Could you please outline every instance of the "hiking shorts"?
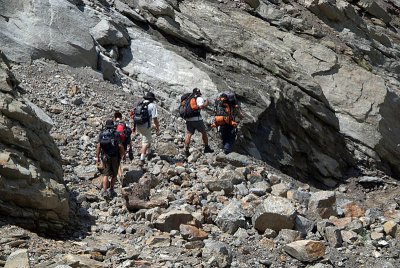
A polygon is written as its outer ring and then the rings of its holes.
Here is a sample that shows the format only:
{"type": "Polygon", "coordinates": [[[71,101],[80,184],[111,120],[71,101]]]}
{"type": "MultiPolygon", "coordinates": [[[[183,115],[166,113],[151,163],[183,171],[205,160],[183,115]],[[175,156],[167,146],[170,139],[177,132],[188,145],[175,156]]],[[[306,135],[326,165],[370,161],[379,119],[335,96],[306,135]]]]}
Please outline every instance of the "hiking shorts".
{"type": "Polygon", "coordinates": [[[108,157],[105,159],[103,159],[103,167],[104,165],[103,174],[104,176],[108,176],[117,177],[118,170],[120,162],[118,156],[114,156],[112,157],[108,157]]]}
{"type": "Polygon", "coordinates": [[[197,130],[201,133],[205,132],[206,130],[203,120],[198,120],[200,121],[186,121],[187,132],[191,134],[194,134],[195,132],[195,130],[197,130]]]}
{"type": "Polygon", "coordinates": [[[147,123],[142,125],[137,125],[137,131],[141,134],[142,140],[142,146],[150,145],[152,142],[152,137],[151,128],[149,128],[147,123]]]}

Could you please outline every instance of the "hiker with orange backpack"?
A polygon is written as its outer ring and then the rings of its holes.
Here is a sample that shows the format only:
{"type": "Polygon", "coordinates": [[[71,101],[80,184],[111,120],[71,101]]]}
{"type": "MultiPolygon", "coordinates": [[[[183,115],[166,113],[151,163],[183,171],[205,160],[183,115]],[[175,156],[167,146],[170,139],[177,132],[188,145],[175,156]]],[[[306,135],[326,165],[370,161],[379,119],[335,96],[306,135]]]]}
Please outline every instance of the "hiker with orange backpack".
{"type": "Polygon", "coordinates": [[[222,141],[223,149],[224,153],[227,154],[233,151],[234,144],[236,139],[236,135],[238,122],[236,121],[236,117],[243,118],[243,114],[241,110],[240,106],[237,100],[235,93],[229,92],[223,92],[216,98],[215,103],[215,115],[214,120],[211,126],[217,128],[220,133],[222,141]]]}
{"type": "Polygon", "coordinates": [[[211,153],[215,151],[210,148],[208,142],[208,138],[203,120],[200,112],[208,106],[208,100],[203,99],[200,89],[194,87],[192,93],[187,93],[181,96],[181,104],[179,110],[180,116],[186,120],[186,125],[187,131],[184,142],[185,146],[185,153],[186,157],[189,157],[190,153],[189,151],[191,138],[197,129],[201,133],[204,146],[204,153],[211,153]]]}

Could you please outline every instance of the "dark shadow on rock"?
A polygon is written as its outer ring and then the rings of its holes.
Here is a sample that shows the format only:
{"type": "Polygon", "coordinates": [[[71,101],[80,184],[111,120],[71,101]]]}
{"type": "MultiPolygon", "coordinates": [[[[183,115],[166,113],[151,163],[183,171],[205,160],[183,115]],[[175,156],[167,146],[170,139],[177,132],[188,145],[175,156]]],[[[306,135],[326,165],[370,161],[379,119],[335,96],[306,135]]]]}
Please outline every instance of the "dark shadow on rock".
{"type": "Polygon", "coordinates": [[[400,156],[399,152],[400,136],[400,121],[398,118],[400,103],[400,99],[398,95],[394,92],[388,91],[385,98],[384,103],[380,104],[380,109],[381,119],[379,123],[379,133],[381,133],[381,139],[376,146],[375,150],[378,154],[380,158],[379,168],[385,172],[390,176],[398,180],[400,179],[400,156]]]}
{"type": "Polygon", "coordinates": [[[339,122],[331,109],[323,105],[317,106],[318,111],[324,112],[325,118],[320,118],[315,115],[315,112],[309,111],[307,106],[295,100],[289,99],[282,96],[278,99],[271,99],[271,104],[260,114],[256,123],[248,123],[244,125],[242,129],[243,135],[237,142],[237,148],[238,152],[252,155],[264,161],[273,167],[294,178],[302,182],[310,184],[317,188],[326,189],[333,187],[328,185],[327,180],[331,178],[338,182],[343,179],[346,172],[355,162],[353,157],[347,149],[345,144],[345,140],[339,131],[339,122]],[[327,157],[326,161],[335,160],[337,164],[337,176],[322,174],[321,168],[324,164],[324,160],[318,157],[327,157]]]}
{"type": "MultiPolygon", "coordinates": [[[[73,192],[69,192],[70,218],[68,222],[61,222],[36,218],[20,217],[13,217],[5,215],[0,215],[0,227],[3,225],[10,224],[18,226],[36,233],[40,236],[50,238],[61,240],[80,240],[86,237],[90,231],[90,227],[95,224],[95,218],[90,215],[87,209],[89,207],[88,202],[85,197],[78,197],[79,193],[71,191],[73,192]],[[86,203],[86,207],[83,206],[84,200],[86,203]]],[[[36,215],[40,212],[28,208],[24,210],[26,215],[36,215]]],[[[0,205],[2,205],[2,209],[7,205],[0,201],[0,205]]]]}
{"type": "Polygon", "coordinates": [[[138,183],[140,179],[143,175],[144,174],[143,170],[131,170],[127,172],[123,178],[122,183],[122,187],[126,187],[133,183],[138,183]]]}

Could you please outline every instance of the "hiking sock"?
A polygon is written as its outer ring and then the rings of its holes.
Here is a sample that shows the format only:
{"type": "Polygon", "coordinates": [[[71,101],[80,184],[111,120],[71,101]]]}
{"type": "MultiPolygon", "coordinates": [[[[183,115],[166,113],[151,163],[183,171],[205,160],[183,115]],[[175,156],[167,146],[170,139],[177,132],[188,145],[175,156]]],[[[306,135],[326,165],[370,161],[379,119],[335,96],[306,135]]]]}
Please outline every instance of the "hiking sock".
{"type": "Polygon", "coordinates": [[[141,154],[140,159],[142,161],[146,160],[145,159],[145,155],[143,154],[141,154]]]}

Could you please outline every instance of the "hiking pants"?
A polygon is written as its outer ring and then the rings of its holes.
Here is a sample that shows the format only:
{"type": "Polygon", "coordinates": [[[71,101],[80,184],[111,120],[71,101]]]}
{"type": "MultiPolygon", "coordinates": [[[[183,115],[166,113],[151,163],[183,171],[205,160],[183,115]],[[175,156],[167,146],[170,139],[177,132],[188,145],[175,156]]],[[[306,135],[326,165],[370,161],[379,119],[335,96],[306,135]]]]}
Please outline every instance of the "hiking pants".
{"type": "Polygon", "coordinates": [[[235,140],[235,129],[233,126],[229,125],[222,125],[224,126],[220,126],[220,131],[223,147],[224,153],[227,154],[231,152],[232,152],[234,146],[235,140]]]}

